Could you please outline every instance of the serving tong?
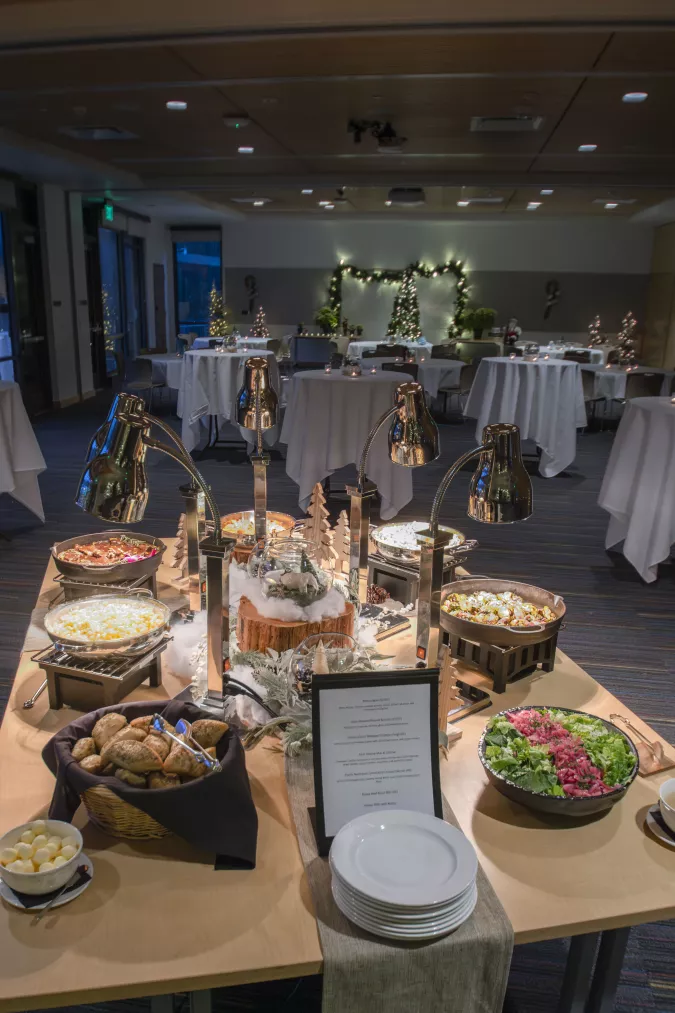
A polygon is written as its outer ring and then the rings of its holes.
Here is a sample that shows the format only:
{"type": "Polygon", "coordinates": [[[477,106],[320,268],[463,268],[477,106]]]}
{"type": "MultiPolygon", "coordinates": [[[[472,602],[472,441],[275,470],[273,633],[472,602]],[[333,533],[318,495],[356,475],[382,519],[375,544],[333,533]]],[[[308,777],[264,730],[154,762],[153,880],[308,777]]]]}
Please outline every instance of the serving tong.
{"type": "Polygon", "coordinates": [[[206,766],[209,772],[217,772],[222,769],[220,761],[212,757],[193,737],[191,724],[184,719],[180,719],[175,726],[179,735],[175,735],[167,728],[165,720],[158,714],[154,714],[152,720],[152,727],[161,733],[165,734],[173,741],[192,754],[195,759],[206,766]],[[189,745],[179,737],[180,733],[184,735],[193,745],[189,745]]]}

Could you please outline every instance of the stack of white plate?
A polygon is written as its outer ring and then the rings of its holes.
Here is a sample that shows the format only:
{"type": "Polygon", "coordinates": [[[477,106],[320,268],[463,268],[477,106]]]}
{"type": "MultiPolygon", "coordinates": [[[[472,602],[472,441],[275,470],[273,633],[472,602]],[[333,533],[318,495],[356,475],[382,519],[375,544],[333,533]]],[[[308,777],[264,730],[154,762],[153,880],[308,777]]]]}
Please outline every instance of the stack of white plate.
{"type": "Polygon", "coordinates": [[[432,939],[453,931],[472,914],[477,898],[476,884],[477,858],[474,848],[461,831],[437,818],[412,811],[391,810],[358,817],[343,827],[334,838],[330,853],[333,898],[347,918],[362,928],[381,937],[404,940],[432,939]]]}

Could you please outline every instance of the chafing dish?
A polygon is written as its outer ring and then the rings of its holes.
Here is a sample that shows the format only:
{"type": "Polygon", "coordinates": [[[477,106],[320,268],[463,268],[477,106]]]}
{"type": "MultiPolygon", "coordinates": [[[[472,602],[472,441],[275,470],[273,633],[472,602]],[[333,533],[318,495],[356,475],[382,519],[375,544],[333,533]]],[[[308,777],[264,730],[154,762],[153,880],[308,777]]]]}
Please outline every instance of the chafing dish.
{"type": "Polygon", "coordinates": [[[446,631],[468,641],[502,647],[512,647],[547,640],[559,631],[566,612],[565,603],[560,596],[538,587],[514,581],[474,577],[467,577],[443,586],[441,598],[440,627],[446,631]],[[443,610],[442,605],[446,598],[452,593],[469,594],[485,590],[494,594],[511,591],[538,607],[547,606],[556,615],[556,619],[547,623],[541,622],[535,626],[519,628],[479,623],[453,616],[443,610]]]}
{"type": "Polygon", "coordinates": [[[114,583],[120,580],[134,579],[153,574],[160,566],[166,546],[158,537],[123,531],[117,529],[75,537],[53,544],[51,551],[57,569],[66,576],[76,580],[98,583],[114,583]],[[58,558],[61,553],[78,545],[85,545],[100,541],[106,541],[124,536],[137,541],[147,543],[156,547],[158,551],[153,555],[138,561],[113,563],[109,566],[96,566],[70,562],[58,558]]]}
{"type": "MultiPolygon", "coordinates": [[[[221,530],[230,537],[236,538],[237,545],[248,546],[256,545],[254,510],[232,512],[222,517],[221,530]]],[[[290,515],[273,511],[267,511],[267,538],[288,537],[293,530],[297,520],[290,515]]]]}
{"type": "Polygon", "coordinates": [[[171,610],[163,603],[141,592],[127,595],[100,595],[62,603],[49,611],[45,616],[44,625],[47,633],[54,644],[75,657],[93,659],[115,656],[131,658],[143,654],[159,643],[163,638],[171,617],[171,610]],[[56,625],[66,612],[93,607],[103,603],[108,606],[114,602],[132,602],[137,604],[151,605],[158,613],[158,625],[145,632],[117,640],[103,641],[86,641],[71,638],[56,630],[56,625]]]}
{"type": "MultiPolygon", "coordinates": [[[[372,531],[370,536],[381,556],[390,562],[419,567],[421,549],[412,547],[414,533],[428,528],[428,521],[409,521],[407,522],[391,522],[378,526],[372,531]]],[[[440,530],[448,533],[452,536],[444,554],[445,560],[456,558],[467,553],[478,544],[475,540],[468,540],[462,532],[450,527],[440,526],[440,530]]]]}

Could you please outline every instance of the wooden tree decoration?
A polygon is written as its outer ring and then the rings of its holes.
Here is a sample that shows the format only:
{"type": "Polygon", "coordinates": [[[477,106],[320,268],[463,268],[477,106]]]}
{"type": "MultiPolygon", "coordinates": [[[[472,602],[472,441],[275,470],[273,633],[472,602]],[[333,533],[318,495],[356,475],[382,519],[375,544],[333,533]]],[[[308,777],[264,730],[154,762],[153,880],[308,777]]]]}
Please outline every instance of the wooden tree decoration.
{"type": "Polygon", "coordinates": [[[335,570],[341,573],[349,573],[350,563],[350,528],[348,515],[345,509],[339,515],[337,523],[333,533],[334,537],[334,549],[336,553],[335,570]]]}
{"type": "Polygon", "coordinates": [[[333,545],[333,533],[331,529],[329,518],[329,512],[325,505],[325,497],[321,483],[317,482],[313,488],[306,516],[297,527],[304,538],[315,546],[317,557],[321,565],[328,568],[333,568],[337,554],[333,545]]]}
{"type": "Polygon", "coordinates": [[[258,309],[251,331],[251,335],[255,337],[265,338],[269,338],[270,334],[266,322],[266,316],[262,304],[258,309]]]}
{"type": "Polygon", "coordinates": [[[617,336],[619,359],[619,364],[624,366],[635,365],[635,331],[637,327],[637,321],[630,310],[623,319],[621,329],[617,336]]]}
{"type": "Polygon", "coordinates": [[[593,321],[588,325],[589,339],[588,347],[597,346],[605,343],[605,337],[601,330],[601,322],[600,318],[597,314],[593,321]]]}

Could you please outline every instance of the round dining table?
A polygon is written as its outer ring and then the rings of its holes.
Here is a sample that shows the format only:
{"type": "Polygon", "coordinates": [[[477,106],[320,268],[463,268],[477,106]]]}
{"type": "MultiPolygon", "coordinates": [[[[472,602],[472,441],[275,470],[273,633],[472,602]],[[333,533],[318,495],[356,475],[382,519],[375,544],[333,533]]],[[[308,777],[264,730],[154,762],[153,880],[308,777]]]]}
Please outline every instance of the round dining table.
{"type": "MultiPolygon", "coordinates": [[[[244,378],[244,364],[252,355],[266,357],[269,362],[271,384],[275,391],[280,392],[280,379],[277,359],[271,351],[258,349],[253,352],[239,349],[233,352],[222,352],[214,350],[189,351],[185,353],[183,371],[177,406],[177,414],[182,420],[181,438],[189,452],[199,445],[202,425],[207,425],[209,416],[214,417],[218,426],[235,420],[236,398],[244,378]]],[[[269,445],[276,440],[276,428],[265,434],[265,442],[269,445]]],[[[253,442],[256,434],[247,430],[240,430],[246,442],[253,442]]]]}
{"type": "MultiPolygon", "coordinates": [[[[405,346],[409,354],[412,354],[416,362],[420,362],[420,358],[430,358],[431,354],[432,345],[426,342],[416,342],[408,339],[389,342],[386,338],[379,341],[350,341],[347,352],[350,357],[362,359],[364,351],[375,352],[378,345],[386,345],[390,344],[394,345],[405,346]]],[[[369,362],[371,357],[367,357],[363,360],[366,366],[369,362]]]]}
{"type": "Polygon", "coordinates": [[[611,400],[615,398],[624,398],[626,393],[626,383],[629,373],[656,373],[663,376],[660,395],[665,396],[669,394],[673,377],[675,373],[661,368],[638,366],[628,371],[626,367],[610,365],[606,366],[591,364],[581,364],[581,370],[594,373],[594,393],[595,397],[611,400]]]}
{"type": "MultiPolygon", "coordinates": [[[[323,369],[297,372],[290,381],[285,415],[280,440],[288,445],[286,471],[299,487],[299,506],[307,510],[314,485],[350,463],[358,466],[365,441],[373,425],[394,403],[394,394],[398,385],[411,379],[406,375],[385,371],[353,377],[346,376],[337,371],[327,374],[323,369]]],[[[388,428],[386,424],[375,438],[368,460],[367,476],[376,484],[381,497],[380,516],[386,520],[393,518],[413,497],[411,469],[393,465],[388,454],[388,428]]]]}
{"type": "MultiPolygon", "coordinates": [[[[252,352],[262,349],[264,350],[268,349],[268,342],[272,339],[263,337],[243,337],[241,336],[236,338],[236,344],[238,349],[250,350],[252,352]]],[[[194,341],[191,347],[192,350],[206,350],[210,349],[209,342],[216,339],[205,337],[197,337],[194,341]]]]}
{"type": "Polygon", "coordinates": [[[573,462],[576,455],[576,429],[585,427],[587,422],[579,364],[570,360],[554,359],[530,361],[523,358],[490,357],[481,359],[464,412],[467,417],[477,418],[476,441],[481,444],[484,425],[501,422],[516,424],[520,429],[522,439],[532,439],[541,449],[539,469],[544,478],[555,477],[573,462]]]}
{"type": "Polygon", "coordinates": [[[627,403],[612,446],[598,500],[599,505],[611,515],[604,546],[609,549],[623,541],[623,554],[646,582],[653,582],[657,577],[658,564],[668,558],[675,539],[675,406],[669,397],[633,398],[627,403]]]}
{"type": "Polygon", "coordinates": [[[152,364],[152,382],[163,383],[171,389],[180,390],[184,363],[183,357],[173,353],[158,353],[149,355],[137,356],[138,360],[149,359],[152,364]]]}
{"type": "Polygon", "coordinates": [[[23,402],[19,386],[15,381],[3,380],[0,384],[0,493],[7,493],[28,508],[44,523],[45,517],[37,476],[47,468],[23,402]]]}

